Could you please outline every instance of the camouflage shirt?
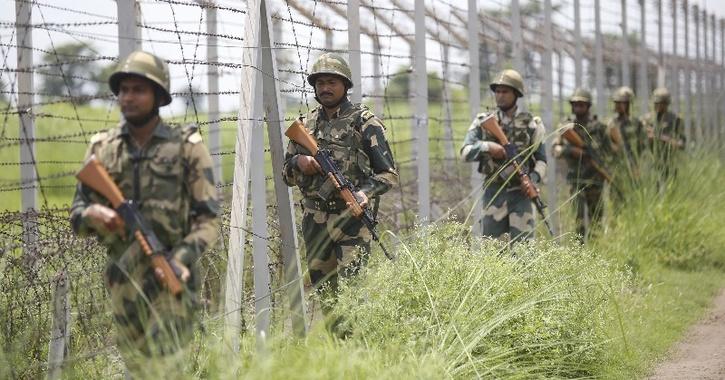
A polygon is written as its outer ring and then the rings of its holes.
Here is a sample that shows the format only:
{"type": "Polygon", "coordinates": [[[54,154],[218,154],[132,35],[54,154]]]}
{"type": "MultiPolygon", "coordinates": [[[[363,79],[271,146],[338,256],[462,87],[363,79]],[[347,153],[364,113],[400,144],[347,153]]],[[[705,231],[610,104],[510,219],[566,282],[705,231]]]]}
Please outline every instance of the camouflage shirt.
{"type": "Polygon", "coordinates": [[[667,162],[672,156],[672,152],[683,148],[674,148],[672,145],[661,140],[663,138],[669,138],[682,143],[683,147],[686,141],[684,133],[684,124],[682,119],[673,112],[668,111],[661,115],[651,112],[642,117],[642,123],[646,129],[651,128],[654,133],[654,139],[649,141],[649,147],[655,156],[655,159],[659,162],[667,162]]]}
{"type": "MultiPolygon", "coordinates": [[[[127,125],[93,135],[85,159],[93,155],[101,162],[126,198],[135,201],[140,211],[160,240],[179,261],[195,272],[195,263],[206,249],[217,240],[219,229],[219,206],[210,156],[195,126],[173,128],[160,121],[145,147],[140,149],[133,142],[127,125]]],[[[71,209],[71,220],[74,230],[82,236],[94,232],[82,216],[83,211],[92,203],[110,204],[100,195],[79,183],[71,209]]],[[[120,259],[132,245],[133,239],[123,240],[114,233],[103,238],[103,242],[108,248],[109,258],[114,262],[120,259]]]]}
{"type": "MultiPolygon", "coordinates": [[[[317,141],[320,149],[329,149],[333,159],[346,177],[354,184],[355,188],[363,192],[370,198],[383,194],[399,182],[392,153],[385,136],[385,128],[381,120],[361,104],[353,104],[346,99],[332,118],[328,119],[322,105],[310,111],[305,119],[305,127],[317,141]]],[[[298,155],[310,155],[309,151],[291,140],[288,144],[283,172],[283,177],[288,186],[298,186],[306,199],[326,199],[339,197],[326,178],[320,175],[306,176],[300,170],[297,164],[298,155]]]]}
{"type": "MultiPolygon", "coordinates": [[[[567,179],[571,184],[578,185],[586,184],[595,185],[603,185],[604,179],[594,167],[588,157],[577,157],[574,153],[574,147],[561,136],[557,136],[554,143],[554,153],[555,157],[566,159],[568,169],[567,174],[567,179]]],[[[595,115],[583,123],[579,121],[575,122],[568,118],[558,129],[563,129],[574,122],[574,130],[596,155],[601,164],[606,165],[611,156],[611,141],[607,132],[607,127],[598,120],[595,115]]]]}
{"type": "MultiPolygon", "coordinates": [[[[518,151],[522,156],[533,181],[539,183],[545,176],[547,166],[545,148],[542,142],[545,135],[545,128],[541,119],[517,108],[513,117],[509,117],[506,113],[499,109],[495,111],[499,124],[510,142],[516,145],[518,151]]],[[[489,177],[498,176],[494,183],[500,185],[507,183],[508,190],[518,190],[520,182],[517,176],[510,177],[511,172],[502,169],[503,165],[507,163],[510,158],[502,160],[493,159],[488,152],[488,142],[498,142],[495,137],[491,135],[481,127],[481,122],[491,113],[481,113],[474,119],[467,132],[460,150],[460,157],[467,162],[479,162],[478,171],[489,177]]]]}
{"type": "MultiPolygon", "coordinates": [[[[634,117],[621,115],[617,114],[616,116],[611,118],[607,124],[608,135],[613,136],[613,130],[618,129],[622,138],[621,144],[623,145],[624,153],[632,157],[638,157],[643,151],[646,145],[646,133],[642,122],[638,119],[634,117]]],[[[612,140],[613,144],[618,143],[612,139],[612,140]]]]}

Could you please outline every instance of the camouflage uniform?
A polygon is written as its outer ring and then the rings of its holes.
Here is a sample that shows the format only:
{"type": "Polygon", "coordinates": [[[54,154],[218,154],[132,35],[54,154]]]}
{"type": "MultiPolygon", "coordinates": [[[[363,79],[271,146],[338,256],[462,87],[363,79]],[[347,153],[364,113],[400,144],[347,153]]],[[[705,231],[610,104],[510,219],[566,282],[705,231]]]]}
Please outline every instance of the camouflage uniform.
{"type": "Polygon", "coordinates": [[[622,152],[626,157],[630,157],[636,161],[644,151],[646,147],[646,135],[643,123],[636,117],[620,115],[616,115],[609,120],[606,127],[609,135],[612,135],[611,130],[615,128],[619,130],[623,140],[623,145],[624,152],[622,152]]]}
{"type": "MultiPolygon", "coordinates": [[[[511,169],[510,165],[504,166],[510,159],[501,160],[493,159],[488,152],[487,141],[499,142],[480,126],[489,113],[482,113],[473,121],[466,134],[460,153],[463,160],[467,162],[478,161],[478,171],[487,177],[483,198],[484,213],[482,223],[482,232],[484,236],[499,237],[507,233],[513,241],[532,238],[534,233],[535,221],[533,202],[521,191],[519,178],[511,169]]],[[[546,157],[545,148],[542,143],[545,133],[545,128],[541,119],[519,109],[516,110],[513,119],[499,108],[494,112],[501,127],[510,142],[516,145],[524,160],[533,182],[539,184],[544,177],[546,170],[546,157]]]]}
{"type": "MultiPolygon", "coordinates": [[[[662,137],[669,138],[675,141],[680,141],[684,147],[686,140],[684,132],[684,122],[680,117],[671,111],[667,111],[662,114],[651,112],[642,117],[642,122],[645,128],[651,128],[654,133],[654,138],[649,140],[649,148],[653,155],[655,162],[655,166],[663,175],[666,178],[673,173],[673,160],[676,151],[684,149],[673,147],[672,145],[661,140],[662,137]]],[[[654,91],[653,96],[655,103],[661,102],[669,104],[670,100],[669,92],[663,88],[659,88],[654,91]]]]}
{"type": "MultiPolygon", "coordinates": [[[[573,152],[573,147],[559,135],[554,143],[554,155],[559,158],[563,157],[567,163],[567,181],[571,186],[571,194],[576,196],[574,200],[576,211],[577,233],[584,238],[587,232],[587,226],[584,218],[588,218],[590,225],[596,224],[601,217],[602,195],[605,180],[587,160],[585,156],[577,157],[573,152]]],[[[610,139],[607,133],[607,127],[594,116],[585,121],[576,121],[573,128],[583,141],[588,144],[601,160],[607,159],[610,155],[610,139]]],[[[558,129],[562,129],[574,123],[571,119],[567,119],[558,129]]]]}
{"type": "MultiPolygon", "coordinates": [[[[297,166],[298,155],[310,155],[309,151],[291,140],[287,148],[283,177],[288,186],[298,186],[303,196],[303,209],[302,232],[306,247],[308,268],[312,284],[318,287],[328,282],[332,288],[336,287],[338,274],[344,277],[355,274],[366,262],[370,249],[371,234],[359,220],[350,215],[345,204],[330,181],[321,175],[305,176],[297,166]]],[[[323,108],[319,106],[308,113],[305,119],[305,126],[318,142],[320,149],[328,149],[345,176],[354,184],[355,188],[364,192],[372,203],[376,202],[375,198],[389,190],[398,180],[393,157],[384,134],[385,129],[381,120],[374,116],[364,105],[351,103],[346,98],[334,116],[329,120],[323,108]]]]}
{"type": "MultiPolygon", "coordinates": [[[[137,147],[129,130],[132,126],[125,124],[111,130],[94,135],[86,154],[86,159],[94,155],[106,169],[126,198],[134,202],[170,255],[189,268],[192,277],[185,284],[185,290],[178,299],[162,287],[155,276],[148,257],[143,254],[134,238],[121,239],[116,233],[98,237],[107,248],[107,264],[105,272],[105,284],[110,295],[114,321],[118,332],[118,343],[125,357],[168,355],[174,353],[193,336],[194,313],[201,281],[198,261],[203,252],[217,240],[219,228],[219,206],[210,156],[195,126],[173,128],[160,120],[144,148],[137,147]]],[[[95,203],[111,206],[101,195],[79,183],[71,209],[71,221],[74,231],[82,236],[96,233],[82,214],[85,209],[95,203]]]]}

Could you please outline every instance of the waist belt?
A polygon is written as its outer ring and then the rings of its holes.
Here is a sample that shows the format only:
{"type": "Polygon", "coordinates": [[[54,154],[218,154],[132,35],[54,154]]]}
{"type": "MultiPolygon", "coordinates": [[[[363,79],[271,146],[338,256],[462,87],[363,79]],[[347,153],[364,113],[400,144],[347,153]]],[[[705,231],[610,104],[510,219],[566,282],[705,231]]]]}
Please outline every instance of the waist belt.
{"type": "Polygon", "coordinates": [[[347,208],[345,201],[341,199],[334,199],[326,201],[322,199],[309,198],[305,198],[302,203],[305,208],[328,212],[339,213],[347,208]]]}

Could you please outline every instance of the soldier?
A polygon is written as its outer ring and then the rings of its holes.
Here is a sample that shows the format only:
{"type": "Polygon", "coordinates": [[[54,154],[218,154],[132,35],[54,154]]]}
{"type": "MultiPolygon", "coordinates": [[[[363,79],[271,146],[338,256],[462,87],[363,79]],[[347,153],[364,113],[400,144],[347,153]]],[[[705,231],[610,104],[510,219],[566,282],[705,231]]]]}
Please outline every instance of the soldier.
{"type": "Polygon", "coordinates": [[[487,177],[483,198],[484,212],[482,220],[482,232],[484,236],[500,238],[507,233],[512,243],[518,241],[532,238],[534,233],[534,207],[531,198],[538,194],[534,184],[541,182],[546,172],[546,159],[545,148],[542,142],[546,131],[541,119],[523,110],[517,105],[517,100],[525,95],[523,80],[520,74],[514,70],[503,70],[489,86],[494,95],[497,107],[494,114],[509,141],[514,144],[523,155],[523,163],[533,183],[522,183],[516,175],[512,176],[509,163],[512,157],[506,157],[505,150],[497,140],[481,127],[482,123],[491,113],[480,113],[468,129],[459,155],[466,162],[478,161],[478,171],[487,177]]]}
{"type": "Polygon", "coordinates": [[[105,284],[110,295],[118,343],[129,371],[135,375],[144,376],[155,367],[145,367],[145,360],[153,356],[156,368],[162,368],[166,377],[182,368],[180,349],[193,337],[194,317],[200,285],[199,258],[217,239],[219,206],[210,156],[196,127],[171,127],[159,118],[159,107],[170,104],[168,67],[162,59],[143,51],[135,51],[122,61],[109,79],[109,86],[116,96],[125,121],[116,128],[93,135],[85,158],[94,154],[126,197],[134,202],[168,251],[171,264],[177,268],[185,289],[178,298],[162,287],[158,278],[164,276],[152,269],[149,258],[143,254],[136,240],[127,235],[117,213],[102,196],[81,184],[77,188],[70,213],[73,230],[80,236],[95,235],[107,248],[108,261],[105,272],[105,284]]]}
{"type": "Polygon", "coordinates": [[[602,193],[605,179],[600,172],[595,169],[594,162],[598,159],[605,157],[610,148],[609,138],[606,126],[597,119],[596,115],[591,115],[592,97],[589,91],[578,87],[570,98],[570,103],[575,120],[567,119],[558,129],[572,128],[588,146],[591,149],[582,149],[572,145],[559,135],[554,143],[554,157],[566,159],[568,169],[567,180],[570,184],[576,210],[577,232],[581,238],[585,238],[590,231],[589,227],[595,225],[601,217],[602,201],[602,193]],[[592,153],[599,157],[590,157],[592,153]]]}
{"type": "Polygon", "coordinates": [[[642,122],[645,127],[649,147],[654,156],[655,166],[663,174],[663,178],[667,180],[672,170],[674,152],[684,150],[685,144],[684,125],[682,120],[679,116],[668,110],[671,100],[669,91],[665,88],[660,87],[654,90],[653,94],[654,112],[650,112],[642,118],[642,122]]]}
{"type": "Polygon", "coordinates": [[[607,125],[607,129],[611,140],[611,147],[612,153],[617,154],[626,159],[626,163],[636,166],[636,161],[646,146],[646,136],[643,124],[640,120],[630,115],[630,106],[633,96],[633,91],[628,86],[623,86],[616,90],[612,98],[614,104],[615,116],[610,119],[607,125]]]}
{"type": "MultiPolygon", "coordinates": [[[[307,79],[315,92],[315,98],[320,105],[310,111],[303,120],[306,128],[317,141],[321,149],[329,149],[344,175],[355,185],[357,198],[362,200],[362,207],[372,203],[375,211],[380,196],[398,183],[398,176],[392,154],[386,139],[384,124],[364,104],[352,104],[347,97],[347,91],[352,88],[351,71],[346,61],[337,54],[325,53],[316,60],[307,79]]],[[[286,184],[299,187],[303,197],[302,204],[303,208],[302,231],[307,253],[307,263],[311,284],[318,289],[322,288],[337,289],[337,276],[347,277],[356,274],[367,261],[370,250],[371,234],[363,224],[349,213],[347,205],[339,196],[330,179],[320,175],[322,169],[306,149],[291,140],[287,148],[283,176],[286,184]]]]}

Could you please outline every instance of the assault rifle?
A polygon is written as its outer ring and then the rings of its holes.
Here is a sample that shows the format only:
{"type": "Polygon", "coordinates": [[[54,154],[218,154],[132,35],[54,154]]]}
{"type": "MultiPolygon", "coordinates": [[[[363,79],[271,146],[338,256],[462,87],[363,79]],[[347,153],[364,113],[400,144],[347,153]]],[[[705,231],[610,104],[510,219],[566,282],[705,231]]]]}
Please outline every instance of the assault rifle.
{"type": "Polygon", "coordinates": [[[572,145],[580,149],[586,160],[595,170],[598,174],[610,184],[612,189],[622,198],[623,194],[621,190],[615,184],[612,177],[603,166],[598,156],[589,145],[584,143],[583,139],[574,130],[574,126],[570,127],[567,127],[561,136],[572,145]]]}
{"type": "Polygon", "coordinates": [[[136,204],[132,201],[125,199],[121,191],[113,181],[104,166],[92,155],[75,177],[82,183],[99,193],[108,200],[120,216],[129,232],[138,242],[144,254],[150,257],[152,266],[155,272],[159,270],[163,273],[162,284],[175,296],[181,293],[183,289],[178,277],[169,260],[164,253],[166,249],[155,234],[138,210],[136,204]]]}
{"type": "Polygon", "coordinates": [[[537,210],[541,216],[550,235],[553,236],[554,234],[545,214],[544,210],[546,206],[541,199],[539,195],[539,189],[533,183],[528,175],[528,171],[522,161],[515,144],[509,142],[507,137],[498,123],[495,114],[492,113],[482,121],[481,125],[483,129],[493,135],[504,148],[507,158],[519,177],[520,182],[524,185],[533,187],[536,191],[536,195],[530,198],[534,203],[537,210]]]}
{"type": "Polygon", "coordinates": [[[585,143],[579,134],[575,132],[573,127],[569,127],[562,133],[562,137],[573,146],[579,148],[585,156],[586,161],[608,182],[612,184],[612,176],[604,168],[595,152],[591,148],[590,146],[585,143]]]}
{"type": "Polygon", "coordinates": [[[393,256],[389,253],[379,239],[376,229],[377,222],[369,209],[361,207],[360,202],[355,195],[355,189],[353,184],[343,174],[336,164],[332,159],[330,151],[325,149],[319,149],[318,144],[314,137],[309,134],[299,119],[294,121],[290,127],[286,130],[285,135],[298,144],[305,148],[310,152],[321,168],[324,176],[330,179],[338,191],[341,198],[349,205],[349,209],[352,215],[363,223],[371,233],[373,239],[379,244],[385,255],[388,259],[393,260],[393,256]]]}

